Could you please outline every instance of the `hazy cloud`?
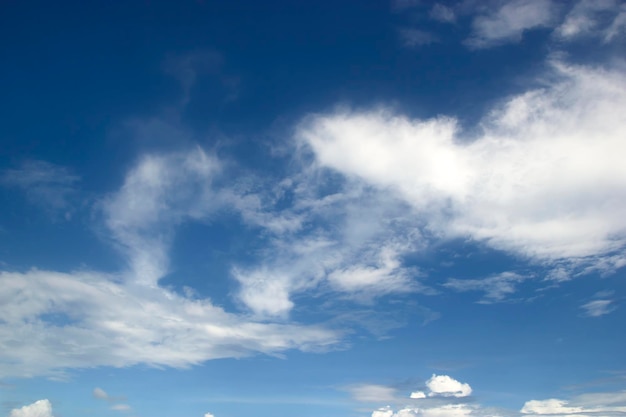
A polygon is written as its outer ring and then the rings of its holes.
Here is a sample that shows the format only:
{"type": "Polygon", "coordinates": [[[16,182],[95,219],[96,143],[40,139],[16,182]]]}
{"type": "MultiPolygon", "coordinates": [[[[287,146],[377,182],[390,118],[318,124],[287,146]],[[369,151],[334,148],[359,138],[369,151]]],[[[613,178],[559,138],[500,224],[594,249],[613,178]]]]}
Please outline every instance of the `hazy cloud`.
{"type": "Polygon", "coordinates": [[[512,42],[518,42],[522,37],[525,31],[544,27],[552,27],[557,16],[557,8],[551,0],[512,0],[501,3],[497,9],[485,11],[474,17],[472,25],[473,31],[466,43],[472,48],[484,48],[512,42]]]}
{"type": "Polygon", "coordinates": [[[439,3],[435,3],[431,9],[429,15],[431,19],[447,23],[454,23],[456,20],[456,16],[455,12],[452,8],[439,3]]]}
{"type": "Polygon", "coordinates": [[[23,162],[19,168],[5,170],[0,177],[0,184],[20,188],[31,202],[42,207],[51,214],[58,214],[60,213],[69,218],[72,211],[72,207],[71,199],[76,193],[76,187],[81,178],[73,174],[67,168],[42,161],[32,160],[23,162]]]}
{"type": "Polygon", "coordinates": [[[585,315],[589,317],[599,317],[610,313],[615,310],[615,308],[613,300],[600,299],[591,301],[581,306],[581,308],[585,310],[585,315]]]}

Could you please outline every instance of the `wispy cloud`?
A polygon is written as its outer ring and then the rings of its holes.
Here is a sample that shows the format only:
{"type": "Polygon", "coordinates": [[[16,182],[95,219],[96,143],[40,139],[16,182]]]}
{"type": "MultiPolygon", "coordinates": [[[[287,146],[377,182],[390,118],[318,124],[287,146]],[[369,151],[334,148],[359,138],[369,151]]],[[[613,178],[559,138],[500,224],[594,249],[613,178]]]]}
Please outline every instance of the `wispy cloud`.
{"type": "Polygon", "coordinates": [[[579,0],[567,14],[561,24],[555,29],[555,33],[560,39],[571,40],[588,37],[599,37],[605,42],[610,42],[626,30],[626,5],[614,0],[599,0],[595,1],[585,0],[579,0]]]}
{"type": "Polygon", "coordinates": [[[479,279],[450,279],[443,285],[448,288],[461,292],[468,291],[478,291],[486,293],[480,303],[486,304],[505,301],[506,299],[517,291],[517,285],[530,277],[517,274],[513,272],[504,272],[487,278],[479,279]]]}
{"type": "Polygon", "coordinates": [[[0,375],[26,377],[41,375],[60,375],[67,368],[88,368],[96,366],[127,366],[142,363],[154,366],[187,367],[210,359],[247,356],[256,353],[276,354],[288,349],[316,350],[331,346],[341,338],[337,332],[316,325],[280,324],[255,322],[212,305],[209,300],[190,299],[158,287],[145,286],[139,282],[118,283],[119,277],[86,272],[78,272],[70,274],[33,270],[25,273],[11,272],[0,273],[0,298],[5,300],[0,319],[0,339],[13,346],[12,350],[3,352],[0,364],[0,375]],[[65,318],[62,322],[46,319],[51,313],[65,318]]]}
{"type": "Polygon", "coordinates": [[[582,305],[581,308],[585,311],[585,315],[589,317],[599,317],[610,313],[616,309],[615,305],[613,300],[603,299],[594,300],[582,305]]]}
{"type": "Polygon", "coordinates": [[[446,23],[454,23],[456,20],[456,14],[453,8],[447,6],[440,3],[435,3],[431,9],[429,13],[429,17],[434,20],[446,23]]]}
{"type": "Polygon", "coordinates": [[[426,31],[421,30],[412,28],[403,28],[398,31],[401,41],[405,47],[413,48],[427,45],[438,42],[438,38],[433,34],[426,31]]]}
{"type": "Polygon", "coordinates": [[[72,214],[72,199],[77,191],[76,187],[81,178],[66,168],[43,161],[30,160],[22,163],[19,168],[5,170],[0,177],[0,184],[21,189],[32,203],[41,207],[52,215],[61,214],[67,218],[72,214]]]}
{"type": "Polygon", "coordinates": [[[360,384],[346,387],[346,389],[356,401],[367,403],[381,403],[395,402],[397,398],[397,389],[383,385],[371,384],[360,384]]]}
{"type": "Polygon", "coordinates": [[[214,77],[220,82],[225,94],[224,101],[231,101],[237,98],[239,91],[239,78],[225,73],[225,60],[222,54],[215,50],[211,49],[201,49],[179,54],[172,54],[165,59],[162,65],[163,71],[167,74],[172,76],[179,82],[183,92],[181,103],[183,107],[190,103],[193,88],[201,77],[206,76],[214,77]]]}
{"type": "Polygon", "coordinates": [[[558,16],[556,5],[550,0],[511,0],[500,4],[495,10],[488,10],[475,16],[473,20],[473,33],[467,41],[468,45],[473,48],[484,48],[507,43],[520,41],[525,31],[540,28],[548,28],[553,26],[555,20],[558,16]]]}
{"type": "Polygon", "coordinates": [[[132,408],[127,404],[125,404],[126,398],[122,396],[110,396],[107,392],[97,386],[92,392],[93,397],[98,399],[103,400],[110,404],[110,409],[118,411],[128,411],[132,408]]]}

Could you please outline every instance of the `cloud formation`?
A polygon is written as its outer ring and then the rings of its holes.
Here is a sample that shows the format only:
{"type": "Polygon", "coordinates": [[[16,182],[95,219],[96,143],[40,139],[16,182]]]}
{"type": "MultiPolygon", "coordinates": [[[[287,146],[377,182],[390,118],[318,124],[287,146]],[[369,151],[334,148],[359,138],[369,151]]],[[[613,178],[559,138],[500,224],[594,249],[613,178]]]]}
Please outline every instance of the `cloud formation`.
{"type": "Polygon", "coordinates": [[[619,156],[626,151],[622,133],[626,128],[626,121],[620,109],[626,106],[626,78],[622,70],[570,65],[553,60],[551,76],[542,86],[506,99],[483,119],[480,132],[476,137],[463,135],[453,117],[442,117],[426,120],[412,120],[387,110],[360,112],[343,111],[311,117],[299,129],[299,139],[312,150],[319,165],[374,187],[387,195],[389,199],[398,199],[411,205],[416,211],[414,215],[432,235],[447,239],[468,237],[494,248],[541,263],[556,265],[596,264],[607,270],[625,265],[626,261],[619,251],[626,243],[626,223],[622,214],[626,209],[626,169],[619,156]]]}
{"type": "Polygon", "coordinates": [[[571,9],[567,14],[562,22],[555,30],[555,35],[561,39],[568,40],[574,40],[579,38],[592,37],[600,38],[605,43],[613,40],[626,29],[626,5],[616,0],[579,0],[571,9]]]}
{"type": "Polygon", "coordinates": [[[75,195],[77,183],[80,181],[80,177],[72,173],[66,168],[48,162],[36,160],[30,160],[22,163],[19,168],[5,170],[0,177],[0,184],[21,189],[32,203],[41,207],[52,215],[63,214],[67,219],[71,214],[71,199],[75,195]]]}
{"type": "Polygon", "coordinates": [[[467,42],[470,47],[477,48],[484,48],[507,43],[520,41],[525,31],[545,27],[551,27],[557,15],[557,7],[549,0],[513,0],[502,3],[496,10],[489,10],[474,17],[472,25],[473,32],[467,42]]]}
{"type": "Polygon", "coordinates": [[[52,411],[52,407],[50,401],[46,399],[43,399],[29,405],[23,406],[23,407],[11,410],[9,417],[53,417],[52,411]]]}
{"type": "Polygon", "coordinates": [[[552,399],[527,401],[520,411],[522,414],[531,415],[548,415],[560,417],[579,415],[599,415],[608,417],[621,416],[626,412],[626,391],[617,391],[619,392],[593,393],[583,394],[575,397],[570,400],[552,399]]]}
{"type": "Polygon", "coordinates": [[[610,313],[615,310],[615,308],[613,300],[603,299],[594,300],[584,304],[580,307],[585,310],[585,315],[589,317],[599,317],[610,313]]]}
{"type": "Polygon", "coordinates": [[[485,278],[479,279],[450,279],[443,285],[448,288],[461,292],[470,291],[481,291],[485,293],[484,298],[479,302],[483,304],[487,304],[504,301],[507,297],[516,292],[517,285],[530,277],[521,275],[514,272],[504,272],[499,274],[485,278]]]}
{"type": "Polygon", "coordinates": [[[271,354],[290,349],[316,350],[336,343],[340,336],[334,331],[317,326],[302,326],[295,324],[278,324],[254,322],[215,306],[208,300],[190,299],[162,288],[144,286],[136,283],[120,284],[118,277],[86,272],[69,274],[46,271],[33,270],[26,272],[0,272],[0,297],[5,307],[0,314],[0,338],[5,346],[12,346],[0,356],[0,377],[15,376],[26,377],[57,374],[68,368],[88,368],[96,366],[122,367],[142,363],[155,366],[187,367],[210,359],[247,356],[257,352],[271,354]]]}

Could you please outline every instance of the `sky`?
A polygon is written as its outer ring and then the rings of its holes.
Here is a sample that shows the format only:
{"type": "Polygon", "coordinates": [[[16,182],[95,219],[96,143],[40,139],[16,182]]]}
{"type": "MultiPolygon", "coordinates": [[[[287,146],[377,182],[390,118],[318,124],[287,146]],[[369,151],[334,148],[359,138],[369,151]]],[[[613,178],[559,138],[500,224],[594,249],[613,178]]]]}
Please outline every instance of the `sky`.
{"type": "Polygon", "coordinates": [[[487,417],[613,417],[626,415],[626,74],[626,2],[615,0],[303,1],[2,1],[0,11],[0,417],[487,417]]]}

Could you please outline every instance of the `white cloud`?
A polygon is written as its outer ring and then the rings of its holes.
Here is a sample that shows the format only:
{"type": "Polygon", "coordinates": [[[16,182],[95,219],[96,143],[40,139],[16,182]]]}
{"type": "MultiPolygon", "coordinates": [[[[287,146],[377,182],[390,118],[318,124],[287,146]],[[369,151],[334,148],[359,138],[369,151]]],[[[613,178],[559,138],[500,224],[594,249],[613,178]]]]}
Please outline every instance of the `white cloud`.
{"type": "Polygon", "coordinates": [[[11,410],[9,417],[53,417],[51,404],[48,399],[39,400],[32,404],[24,406],[20,408],[11,410]]]}
{"type": "Polygon", "coordinates": [[[479,279],[450,279],[443,285],[448,288],[451,288],[457,291],[481,291],[485,293],[485,297],[480,302],[485,304],[504,301],[510,295],[516,292],[517,288],[517,284],[529,278],[528,276],[523,276],[513,272],[504,272],[487,278],[479,279]]]}
{"type": "Polygon", "coordinates": [[[521,410],[522,413],[527,414],[540,414],[538,415],[548,414],[552,415],[580,413],[584,410],[580,407],[571,407],[567,406],[568,402],[566,401],[554,399],[550,399],[546,400],[533,400],[526,402],[521,410]]]}
{"type": "Polygon", "coordinates": [[[580,307],[585,310],[585,315],[591,317],[599,317],[610,313],[615,310],[615,307],[612,300],[606,300],[603,299],[599,300],[594,300],[587,303],[580,307]]]}
{"type": "Polygon", "coordinates": [[[524,32],[533,29],[552,26],[557,15],[557,9],[551,0],[510,0],[499,4],[498,10],[490,10],[486,13],[476,16],[473,21],[473,32],[467,43],[471,48],[484,48],[511,42],[517,42],[521,40],[524,32]]]}
{"type": "Polygon", "coordinates": [[[400,39],[404,46],[411,48],[416,47],[427,45],[438,42],[438,38],[431,33],[422,30],[411,28],[405,28],[398,31],[400,39]]]}
{"type": "Polygon", "coordinates": [[[299,138],[311,148],[320,166],[330,168],[355,181],[362,181],[386,194],[388,200],[399,199],[414,206],[416,223],[421,221],[431,236],[446,238],[470,237],[494,248],[564,268],[569,264],[610,262],[602,267],[609,270],[621,261],[612,255],[626,244],[626,167],[620,157],[626,150],[622,132],[626,130],[626,120],[621,109],[626,108],[626,78],[624,71],[567,65],[561,62],[553,62],[553,73],[544,86],[507,99],[484,119],[481,125],[482,131],[477,137],[464,137],[454,118],[440,117],[428,120],[411,120],[384,110],[354,113],[344,111],[311,117],[300,127],[299,138]]]}
{"type": "Polygon", "coordinates": [[[462,383],[446,375],[437,375],[433,374],[431,378],[426,383],[426,385],[430,391],[428,394],[429,397],[439,396],[448,397],[467,397],[473,392],[468,383],[462,383]]]}
{"type": "Polygon", "coordinates": [[[360,402],[375,403],[395,402],[397,398],[396,389],[388,386],[372,384],[362,384],[351,386],[346,388],[351,394],[354,399],[360,402]]]}
{"type": "Polygon", "coordinates": [[[456,21],[456,17],[455,13],[453,9],[449,7],[439,3],[435,3],[432,8],[429,14],[430,18],[438,21],[448,23],[452,23],[456,21]]]}
{"type": "Polygon", "coordinates": [[[393,417],[394,413],[391,407],[387,406],[382,408],[381,408],[372,412],[371,417],[393,417]]]}
{"type": "Polygon", "coordinates": [[[527,401],[521,409],[521,413],[529,415],[551,415],[557,417],[561,417],[577,415],[600,415],[604,417],[622,416],[626,411],[626,391],[618,391],[620,392],[592,393],[579,395],[574,397],[569,401],[558,399],[536,400],[527,401]]]}
{"type": "Polygon", "coordinates": [[[562,23],[555,29],[555,33],[560,39],[571,40],[583,37],[599,37],[605,42],[609,42],[615,39],[626,27],[626,5],[616,0],[580,0],[572,8],[565,17],[562,23]]]}
{"type": "Polygon", "coordinates": [[[425,408],[404,407],[395,412],[389,406],[373,411],[371,417],[461,417],[473,414],[474,408],[471,407],[465,404],[449,404],[441,406],[425,408]]]}
{"type": "Polygon", "coordinates": [[[275,211],[270,207],[263,208],[265,218],[278,217],[300,218],[306,229],[270,230],[274,235],[262,253],[262,260],[252,266],[233,268],[233,275],[241,286],[237,298],[254,314],[261,317],[287,317],[294,305],[291,295],[308,291],[318,291],[324,293],[337,293],[356,302],[367,303],[380,296],[413,292],[421,289],[415,279],[417,272],[402,265],[399,256],[419,246],[421,239],[415,228],[407,227],[410,222],[403,213],[408,207],[396,201],[388,201],[385,195],[353,183],[342,181],[332,193],[319,195],[317,190],[328,187],[324,177],[331,177],[323,170],[308,173],[306,166],[303,174],[297,174],[286,187],[293,196],[293,205],[286,209],[275,211]]]}
{"type": "Polygon", "coordinates": [[[40,206],[52,214],[62,213],[67,219],[71,214],[71,199],[77,193],[76,186],[81,178],[72,173],[66,168],[43,161],[32,160],[23,162],[19,168],[5,170],[0,177],[0,184],[7,186],[17,187],[21,189],[32,203],[40,206]]]}
{"type": "Polygon", "coordinates": [[[137,165],[127,176],[121,189],[104,201],[103,206],[107,226],[129,261],[131,278],[145,285],[155,285],[168,271],[168,257],[167,253],[174,227],[187,219],[201,220],[217,209],[219,205],[212,188],[212,178],[219,170],[219,162],[199,148],[193,151],[161,155],[150,155],[142,158],[137,165]]]}
{"type": "Polygon", "coordinates": [[[213,414],[209,413],[205,413],[204,417],[215,417],[213,414]]]}
{"type": "Polygon", "coordinates": [[[93,395],[94,397],[99,399],[108,400],[109,398],[108,394],[102,389],[97,387],[93,390],[93,395]]]}
{"type": "MultiPolygon", "coordinates": [[[[122,367],[142,363],[155,366],[187,367],[210,359],[247,356],[258,352],[271,354],[289,349],[315,350],[337,343],[339,336],[336,332],[317,326],[302,326],[295,324],[279,324],[254,322],[215,306],[208,300],[191,300],[162,288],[145,286],[134,283],[120,284],[118,277],[86,272],[68,274],[46,271],[32,270],[24,273],[14,272],[0,272],[0,298],[5,307],[0,313],[0,342],[12,349],[5,350],[0,357],[0,377],[17,376],[25,377],[57,374],[68,368],[88,368],[96,366],[122,367]]],[[[103,393],[94,391],[95,396],[103,393]]]]}

